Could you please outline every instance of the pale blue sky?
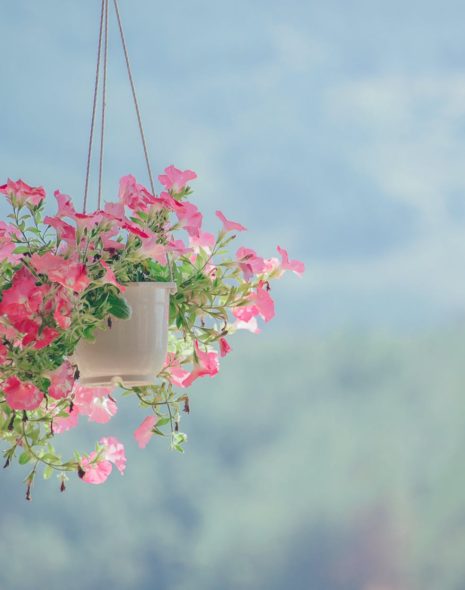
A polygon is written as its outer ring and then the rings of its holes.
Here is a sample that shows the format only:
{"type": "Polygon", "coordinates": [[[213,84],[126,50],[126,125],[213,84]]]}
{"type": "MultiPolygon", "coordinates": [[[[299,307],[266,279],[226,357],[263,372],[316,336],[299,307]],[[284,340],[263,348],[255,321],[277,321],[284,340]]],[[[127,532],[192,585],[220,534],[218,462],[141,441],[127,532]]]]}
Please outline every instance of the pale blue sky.
{"type": "MultiPolygon", "coordinates": [[[[210,0],[161,2],[120,0],[133,66],[154,166],[158,170],[171,163],[198,171],[196,200],[203,209],[219,208],[251,229],[244,242],[271,256],[276,243],[287,246],[292,257],[304,259],[309,270],[302,282],[292,276],[276,288],[281,327],[290,322],[321,328],[363,323],[402,326],[419,325],[464,316],[465,286],[462,270],[465,248],[465,69],[464,3],[454,0],[439,2],[355,0],[214,2],[210,0]]],[[[0,7],[2,36],[0,134],[0,177],[21,177],[33,184],[42,184],[50,191],[58,187],[78,198],[82,192],[95,56],[99,0],[18,0],[0,7]]],[[[113,198],[119,176],[132,172],[144,183],[146,178],[114,17],[111,22],[108,116],[109,125],[105,183],[107,199],[113,198]]]]}

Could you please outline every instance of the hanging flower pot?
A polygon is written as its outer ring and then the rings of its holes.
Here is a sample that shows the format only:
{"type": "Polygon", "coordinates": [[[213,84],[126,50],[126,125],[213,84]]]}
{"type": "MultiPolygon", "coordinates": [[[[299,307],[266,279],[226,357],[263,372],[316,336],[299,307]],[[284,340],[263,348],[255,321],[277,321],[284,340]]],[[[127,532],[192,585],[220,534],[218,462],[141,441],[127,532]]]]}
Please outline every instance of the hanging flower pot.
{"type": "Polygon", "coordinates": [[[127,284],[124,294],[130,313],[128,319],[108,318],[106,328],[95,333],[95,341],[80,340],[73,356],[78,367],[80,384],[88,386],[113,386],[120,383],[127,387],[153,385],[166,360],[168,341],[169,309],[170,296],[176,289],[175,283],[165,282],[140,282],[127,284]]]}
{"type": "Polygon", "coordinates": [[[159,177],[160,191],[155,189],[117,2],[113,0],[133,94],[149,178],[150,190],[129,175],[121,178],[117,200],[102,202],[102,185],[108,10],[108,0],[102,0],[98,64],[103,63],[102,113],[97,210],[88,212],[88,193],[99,77],[97,68],[83,205],[81,212],[69,196],[55,190],[57,209],[54,215],[45,215],[45,189],[9,179],[0,189],[12,212],[0,224],[0,438],[5,444],[5,468],[14,460],[32,466],[26,478],[26,497],[30,500],[32,484],[40,470],[46,480],[56,472],[63,492],[68,473],[75,473],[86,483],[99,484],[107,479],[114,466],[123,474],[127,464],[123,445],[116,437],[102,437],[90,453],[75,452],[71,459],[64,459],[54,446],[54,438],[77,426],[82,418],[106,424],[118,410],[118,393],[133,397],[144,411],[144,419],[134,431],[135,442],[143,449],[155,434],[168,437],[172,449],[182,452],[186,437],[180,430],[181,411],[190,412],[189,388],[197,379],[218,374],[221,359],[231,351],[229,336],[242,329],[258,334],[260,321],[268,322],[275,316],[274,302],[270,294],[272,281],[289,270],[300,276],[304,270],[304,263],[289,259],[287,251],[277,246],[279,257],[264,258],[245,246],[232,250],[233,243],[247,228],[216,211],[220,223],[212,233],[204,230],[202,214],[192,200],[191,182],[198,176],[192,171],[169,166],[159,177]]]}

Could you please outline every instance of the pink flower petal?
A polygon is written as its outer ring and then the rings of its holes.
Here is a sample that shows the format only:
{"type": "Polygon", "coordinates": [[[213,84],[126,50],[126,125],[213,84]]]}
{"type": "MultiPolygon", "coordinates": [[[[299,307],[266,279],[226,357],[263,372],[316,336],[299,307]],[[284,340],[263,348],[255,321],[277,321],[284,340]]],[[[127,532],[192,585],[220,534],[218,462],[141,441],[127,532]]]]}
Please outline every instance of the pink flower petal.
{"type": "Polygon", "coordinates": [[[222,212],[218,210],[217,212],[216,210],[216,216],[222,221],[223,225],[223,229],[225,232],[234,231],[246,231],[246,228],[240,224],[236,222],[231,221],[226,218],[222,212]]]}
{"type": "Polygon", "coordinates": [[[294,272],[297,276],[302,277],[305,270],[305,266],[303,262],[296,260],[290,261],[286,250],[281,248],[277,245],[277,250],[279,254],[280,254],[282,258],[281,267],[284,270],[290,270],[294,272]]]}
{"type": "Polygon", "coordinates": [[[145,448],[153,435],[152,431],[157,421],[157,417],[155,415],[147,416],[135,431],[134,436],[140,448],[145,448]]]}

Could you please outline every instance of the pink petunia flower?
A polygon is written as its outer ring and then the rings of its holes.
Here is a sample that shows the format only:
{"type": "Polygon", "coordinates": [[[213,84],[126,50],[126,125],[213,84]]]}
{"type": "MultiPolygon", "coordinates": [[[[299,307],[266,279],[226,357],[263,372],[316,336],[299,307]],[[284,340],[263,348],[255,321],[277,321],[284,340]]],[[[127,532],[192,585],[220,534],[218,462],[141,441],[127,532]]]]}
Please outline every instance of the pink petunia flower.
{"type": "Polygon", "coordinates": [[[151,195],[147,189],[144,186],[137,183],[135,177],[131,175],[128,175],[120,179],[120,185],[119,196],[122,204],[134,211],[146,211],[148,207],[156,202],[155,196],[151,195]]]}
{"type": "Polygon", "coordinates": [[[80,414],[88,416],[89,421],[93,421],[99,423],[107,423],[117,412],[117,403],[111,398],[112,388],[100,387],[88,387],[76,385],[74,389],[75,396],[74,402],[80,414]]]}
{"type": "Polygon", "coordinates": [[[145,239],[152,237],[153,233],[152,235],[146,231],[142,229],[139,225],[126,221],[122,223],[122,228],[137,236],[142,238],[145,239]]]}
{"type": "Polygon", "coordinates": [[[247,330],[255,334],[259,334],[261,331],[258,326],[258,323],[256,317],[251,317],[248,321],[238,320],[233,324],[233,327],[237,330],[247,330]]]}
{"type": "Polygon", "coordinates": [[[190,372],[182,368],[179,361],[177,356],[174,353],[170,352],[167,356],[164,368],[164,371],[168,374],[168,378],[171,383],[179,387],[184,387],[183,383],[190,374],[190,372]]]}
{"type": "Polygon", "coordinates": [[[63,364],[52,372],[48,374],[51,383],[48,390],[49,395],[54,399],[59,400],[68,396],[71,392],[74,386],[75,381],[74,376],[75,371],[73,366],[69,361],[65,361],[63,364]]]}
{"type": "Polygon", "coordinates": [[[14,410],[36,410],[42,402],[44,398],[43,394],[33,383],[20,381],[15,375],[7,379],[2,386],[3,392],[4,392],[7,404],[14,410]]]}
{"type": "Polygon", "coordinates": [[[74,404],[67,417],[56,416],[53,420],[53,430],[54,434],[61,434],[74,428],[78,425],[79,416],[79,412],[76,406],[74,404]]]}
{"type": "Polygon", "coordinates": [[[219,370],[218,352],[214,351],[209,351],[205,352],[200,349],[198,341],[195,341],[194,347],[197,356],[198,362],[191,374],[183,381],[183,387],[189,387],[197,378],[209,375],[211,377],[217,374],[219,370]]]}
{"type": "Polygon", "coordinates": [[[287,251],[279,246],[277,246],[277,250],[279,254],[280,254],[282,258],[281,267],[284,270],[290,270],[294,272],[297,276],[302,277],[305,270],[305,266],[303,262],[296,260],[290,261],[288,255],[287,251]]]}
{"type": "Polygon", "coordinates": [[[220,349],[220,355],[221,357],[225,357],[232,349],[231,347],[227,341],[223,336],[219,341],[220,349]]]}
{"type": "Polygon", "coordinates": [[[85,265],[75,259],[66,259],[49,251],[42,255],[35,253],[30,257],[30,262],[33,267],[38,273],[46,275],[51,282],[56,282],[67,288],[79,293],[85,290],[90,282],[87,276],[85,265]]]}
{"type": "Polygon", "coordinates": [[[190,246],[194,248],[194,252],[198,253],[202,249],[210,253],[213,249],[215,245],[216,241],[215,237],[213,234],[206,232],[199,232],[198,236],[192,235],[189,236],[189,240],[190,246]]]}
{"type": "Polygon", "coordinates": [[[49,225],[55,229],[60,239],[69,242],[76,242],[76,232],[75,228],[58,217],[54,217],[46,216],[44,219],[44,223],[49,225]]]}
{"type": "Polygon", "coordinates": [[[251,293],[248,299],[249,303],[248,305],[237,307],[232,310],[233,315],[238,319],[242,321],[247,322],[254,317],[261,316],[265,322],[269,321],[275,316],[274,303],[268,291],[264,287],[264,283],[261,281],[258,286],[255,293],[251,293]]]}
{"type": "Polygon", "coordinates": [[[68,329],[71,324],[71,318],[74,307],[73,308],[73,303],[68,296],[68,292],[64,289],[60,289],[56,294],[55,303],[55,309],[53,313],[54,318],[58,326],[63,329],[68,329]]]}
{"type": "Polygon", "coordinates": [[[222,221],[223,225],[223,230],[224,232],[235,231],[246,231],[246,228],[240,224],[239,223],[228,220],[221,211],[217,210],[215,214],[222,221]]]}
{"type": "Polygon", "coordinates": [[[165,169],[165,174],[159,176],[158,178],[161,184],[168,190],[170,190],[174,193],[178,193],[183,190],[189,181],[197,178],[197,174],[193,171],[189,170],[182,171],[178,169],[173,165],[171,165],[165,169]]]}
{"type": "Polygon", "coordinates": [[[134,436],[140,448],[145,448],[153,435],[152,431],[157,421],[157,417],[155,415],[147,416],[135,431],[134,436]]]}
{"type": "Polygon", "coordinates": [[[105,270],[105,275],[101,278],[107,283],[113,284],[115,286],[123,293],[126,289],[126,287],[118,282],[114,273],[110,266],[103,260],[101,258],[100,263],[105,270]]]}
{"type": "Polygon", "coordinates": [[[15,227],[0,220],[0,261],[7,261],[12,264],[16,264],[22,259],[22,254],[14,254],[14,251],[18,245],[13,240],[20,234],[19,230],[15,227]]]}
{"type": "Polygon", "coordinates": [[[54,193],[55,198],[57,202],[58,208],[57,212],[56,217],[60,218],[65,217],[69,217],[74,219],[76,212],[70,196],[62,193],[58,189],[54,193]]]}
{"type": "Polygon", "coordinates": [[[125,471],[127,461],[125,453],[124,445],[120,442],[114,437],[104,437],[100,439],[99,444],[105,447],[105,451],[104,456],[105,460],[109,461],[114,464],[123,476],[125,471]]]}
{"type": "MultiPolygon", "coordinates": [[[[41,349],[47,346],[57,339],[60,334],[56,329],[48,326],[46,327],[39,331],[39,332],[34,338],[34,343],[33,348],[37,349],[41,349]]],[[[28,344],[27,339],[24,339],[23,342],[24,346],[28,344]]]]}
{"type": "Polygon", "coordinates": [[[169,242],[168,243],[168,249],[173,253],[179,256],[182,256],[188,254],[192,252],[192,248],[186,247],[186,246],[182,240],[173,240],[169,242]]]}
{"type": "Polygon", "coordinates": [[[29,270],[23,267],[15,273],[11,286],[2,293],[2,300],[0,303],[0,313],[8,316],[12,320],[16,318],[23,319],[21,318],[28,317],[37,312],[43,301],[44,292],[36,286],[36,280],[29,270]]]}
{"type": "Polygon", "coordinates": [[[40,204],[46,195],[45,190],[41,187],[32,187],[28,185],[21,180],[15,182],[8,178],[7,184],[0,186],[0,194],[5,194],[13,205],[22,206],[25,204],[29,204],[36,206],[40,204]]]}
{"type": "Polygon", "coordinates": [[[154,237],[142,243],[141,252],[145,255],[152,258],[158,262],[162,265],[167,265],[167,255],[166,257],[167,250],[167,246],[162,244],[157,243],[158,238],[154,237]]]}
{"type": "Polygon", "coordinates": [[[266,264],[264,259],[256,254],[254,250],[242,247],[236,251],[236,256],[245,279],[247,282],[253,276],[257,274],[262,274],[266,269],[266,264]]]}
{"type": "Polygon", "coordinates": [[[98,454],[94,451],[89,454],[89,457],[82,457],[80,464],[81,468],[84,473],[81,479],[87,483],[98,485],[104,483],[112,472],[112,466],[111,462],[104,459],[92,464],[98,454]]]}
{"type": "Polygon", "coordinates": [[[98,452],[94,451],[88,455],[90,456],[81,458],[80,466],[84,473],[82,477],[84,482],[98,485],[105,482],[112,471],[112,462],[123,476],[126,466],[126,459],[124,447],[115,437],[105,437],[99,440],[99,444],[103,447],[103,452],[100,452],[101,459],[93,464],[98,452]]]}
{"type": "Polygon", "coordinates": [[[200,233],[200,230],[202,225],[203,217],[199,210],[193,203],[185,202],[175,201],[175,213],[178,218],[180,224],[190,236],[198,237],[200,233]]]}

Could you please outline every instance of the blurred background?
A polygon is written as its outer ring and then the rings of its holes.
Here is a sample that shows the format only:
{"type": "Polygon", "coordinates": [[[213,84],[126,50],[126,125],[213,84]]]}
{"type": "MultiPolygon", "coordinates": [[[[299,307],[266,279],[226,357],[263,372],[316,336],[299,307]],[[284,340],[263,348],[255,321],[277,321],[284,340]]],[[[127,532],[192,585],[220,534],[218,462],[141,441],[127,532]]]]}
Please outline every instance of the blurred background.
{"type": "MultiPolygon", "coordinates": [[[[215,228],[214,208],[250,228],[242,243],[272,257],[278,243],[308,266],[303,280],[290,275],[274,287],[278,317],[258,335],[238,334],[217,378],[199,380],[192,389],[191,414],[181,425],[190,438],[185,456],[169,453],[167,441],[156,439],[140,452],[131,435],[143,416],[132,400],[122,399],[118,416],[106,427],[63,435],[67,445],[89,450],[99,436],[111,434],[125,441],[129,462],[125,477],[114,474],[104,486],[92,487],[74,478],[63,495],[54,480],[36,484],[32,503],[25,502],[21,467],[6,469],[0,477],[0,590],[60,589],[219,590],[462,590],[465,586],[465,374],[465,281],[462,270],[465,251],[465,38],[463,32],[465,5],[460,0],[335,0],[135,1],[119,0],[151,154],[157,174],[170,163],[197,171],[194,200],[215,228]]],[[[96,52],[99,0],[19,0],[1,3],[0,178],[17,178],[82,198],[96,52]]],[[[114,199],[119,177],[130,172],[145,184],[147,179],[113,12],[111,22],[105,198],[114,199]]]]}

